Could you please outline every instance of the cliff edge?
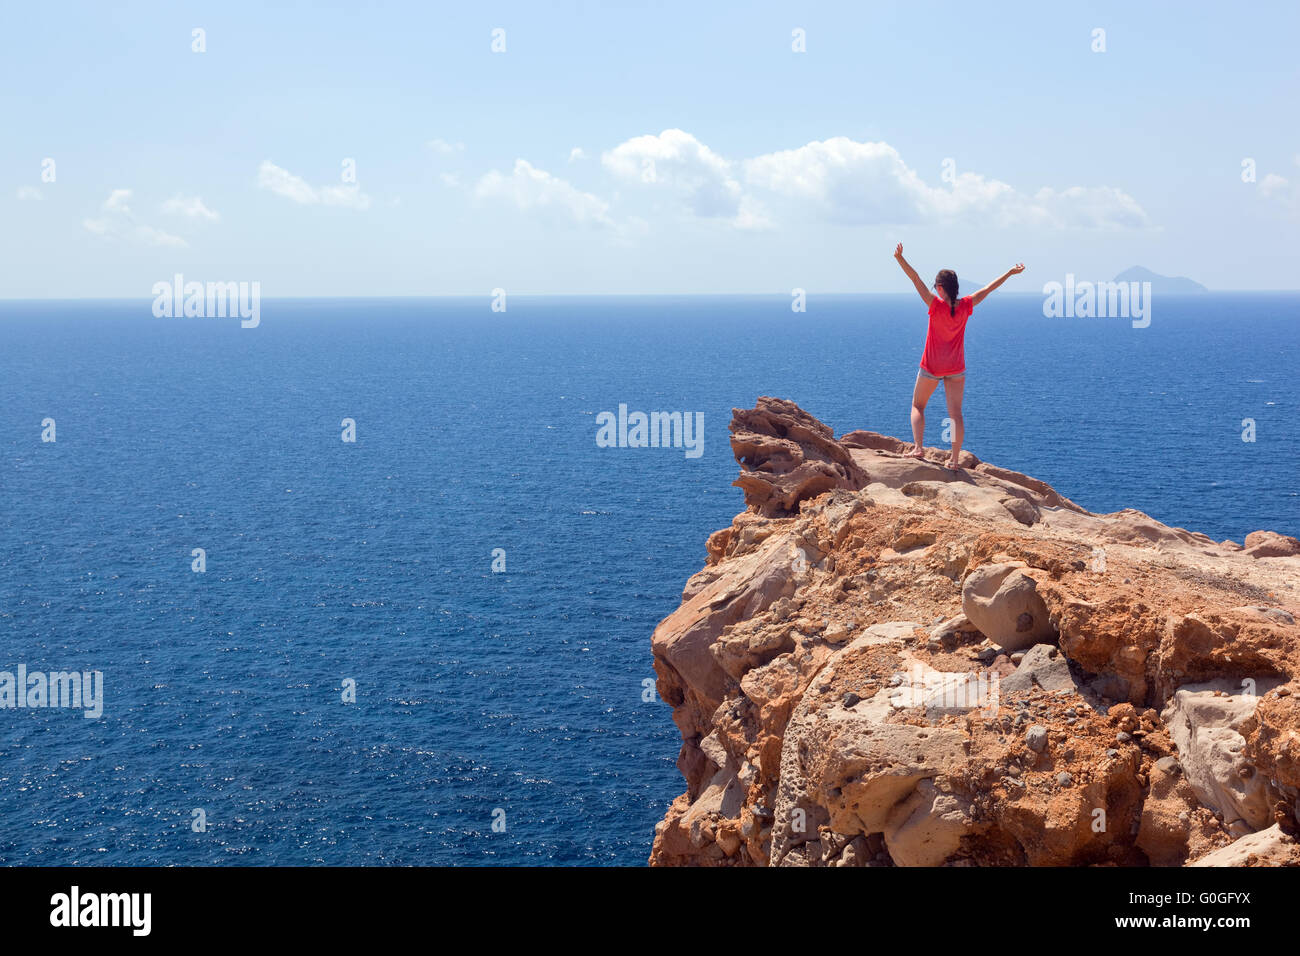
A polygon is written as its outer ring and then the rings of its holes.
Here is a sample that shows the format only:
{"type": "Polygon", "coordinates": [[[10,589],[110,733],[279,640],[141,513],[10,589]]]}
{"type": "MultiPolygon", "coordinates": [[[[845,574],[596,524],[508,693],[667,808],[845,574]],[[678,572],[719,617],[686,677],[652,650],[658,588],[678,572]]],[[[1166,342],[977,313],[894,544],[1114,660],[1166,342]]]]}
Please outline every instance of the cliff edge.
{"type": "Polygon", "coordinates": [[[1270,531],[1254,532],[1240,545],[1161,524],[1138,510],[1093,515],[1035,479],[963,455],[963,471],[941,468],[947,452],[928,450],[926,461],[904,457],[904,442],[860,430],[840,437],[792,402],[763,396],[752,410],[735,410],[731,429],[747,510],[707,540],[707,565],[687,582],[680,606],[652,635],[657,687],[683,737],[678,765],[687,785],[655,830],[651,865],[921,866],[944,865],[1296,865],[1300,757],[1300,541],[1270,531]]]}

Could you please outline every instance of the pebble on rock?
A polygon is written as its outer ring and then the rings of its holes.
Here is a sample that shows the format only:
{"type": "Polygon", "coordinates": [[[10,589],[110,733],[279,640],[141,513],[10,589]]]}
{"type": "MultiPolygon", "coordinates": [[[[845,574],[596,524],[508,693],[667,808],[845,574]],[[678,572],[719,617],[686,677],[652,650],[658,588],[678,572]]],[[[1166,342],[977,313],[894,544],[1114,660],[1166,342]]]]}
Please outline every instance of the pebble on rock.
{"type": "Polygon", "coordinates": [[[1046,749],[1048,742],[1048,731],[1044,726],[1035,724],[1026,731],[1025,740],[1028,747],[1036,753],[1041,753],[1046,749]]]}

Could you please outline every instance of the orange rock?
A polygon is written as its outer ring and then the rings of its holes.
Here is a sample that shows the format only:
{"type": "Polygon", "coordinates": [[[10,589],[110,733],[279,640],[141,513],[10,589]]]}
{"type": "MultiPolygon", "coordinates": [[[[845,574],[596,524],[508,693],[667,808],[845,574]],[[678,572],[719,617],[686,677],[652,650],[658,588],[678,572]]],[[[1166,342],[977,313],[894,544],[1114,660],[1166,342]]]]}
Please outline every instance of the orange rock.
{"type": "Polygon", "coordinates": [[[1255,532],[1240,546],[1163,524],[1135,510],[1093,515],[1036,479],[968,457],[961,473],[940,467],[941,450],[927,450],[928,460],[908,459],[904,441],[859,430],[836,442],[830,429],[790,402],[763,397],[754,409],[736,411],[731,433],[748,509],[707,540],[707,565],[685,584],[681,606],[658,626],[651,641],[659,688],[684,739],[677,764],[687,784],[655,831],[652,865],[1163,865],[1264,859],[1255,841],[1229,853],[1225,809],[1237,830],[1259,824],[1259,798],[1282,827],[1266,841],[1270,862],[1300,862],[1291,847],[1300,783],[1300,558],[1300,542],[1272,532],[1255,532]],[[1011,566],[1033,586],[1033,616],[1031,643],[1056,642],[1069,671],[1048,684],[1022,678],[999,690],[1016,666],[979,629],[980,608],[963,618],[963,583],[999,565],[1011,566]],[[1162,715],[1180,687],[1209,682],[1224,692],[1200,691],[1195,732],[1164,726],[1162,715]],[[1024,744],[1027,729],[1046,727],[1049,745],[1038,754],[1024,744]],[[1199,776],[1173,770],[1175,753],[1199,776]],[[1250,794],[1250,813],[1240,811],[1240,794],[1250,794]]]}
{"type": "Polygon", "coordinates": [[[1282,535],[1275,532],[1262,530],[1250,533],[1245,537],[1244,552],[1254,558],[1277,557],[1284,557],[1300,555],[1300,541],[1296,538],[1282,535]]]}

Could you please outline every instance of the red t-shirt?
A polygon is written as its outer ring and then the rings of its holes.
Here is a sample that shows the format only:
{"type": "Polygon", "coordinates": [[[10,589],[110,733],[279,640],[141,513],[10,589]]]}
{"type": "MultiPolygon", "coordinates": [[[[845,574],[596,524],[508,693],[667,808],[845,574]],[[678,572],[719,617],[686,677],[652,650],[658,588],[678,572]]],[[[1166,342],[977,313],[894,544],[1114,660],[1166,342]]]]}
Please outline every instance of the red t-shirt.
{"type": "Polygon", "coordinates": [[[939,376],[959,374],[965,372],[964,355],[964,330],[974,307],[972,295],[958,298],[954,316],[947,302],[935,295],[929,307],[927,339],[920,367],[929,374],[939,376]]]}

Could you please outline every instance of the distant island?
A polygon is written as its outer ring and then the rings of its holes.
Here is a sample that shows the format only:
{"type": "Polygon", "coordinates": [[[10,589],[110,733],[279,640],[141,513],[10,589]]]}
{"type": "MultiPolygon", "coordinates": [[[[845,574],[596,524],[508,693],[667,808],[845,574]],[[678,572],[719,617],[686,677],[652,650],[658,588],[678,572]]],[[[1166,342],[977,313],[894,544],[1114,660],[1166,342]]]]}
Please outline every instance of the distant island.
{"type": "Polygon", "coordinates": [[[1151,291],[1155,293],[1204,293],[1209,291],[1205,286],[1186,277],[1172,277],[1160,275],[1140,266],[1135,266],[1116,276],[1114,282],[1150,282],[1151,291]]]}

